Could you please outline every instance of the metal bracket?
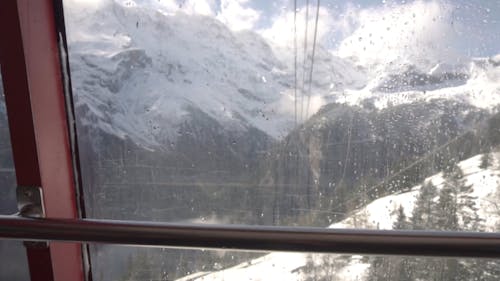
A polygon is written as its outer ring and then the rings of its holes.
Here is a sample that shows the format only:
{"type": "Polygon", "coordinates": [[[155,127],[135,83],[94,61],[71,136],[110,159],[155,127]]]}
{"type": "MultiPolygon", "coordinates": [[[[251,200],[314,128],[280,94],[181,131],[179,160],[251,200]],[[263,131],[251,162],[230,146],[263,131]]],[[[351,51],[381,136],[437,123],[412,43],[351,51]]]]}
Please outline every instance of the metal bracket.
{"type": "Polygon", "coordinates": [[[17,204],[19,212],[18,215],[23,217],[36,218],[45,218],[45,211],[42,198],[42,191],[41,187],[27,186],[18,186],[16,191],[17,197],[17,204]]]}
{"type": "MultiPolygon", "coordinates": [[[[35,218],[45,218],[45,211],[44,207],[43,202],[42,188],[33,186],[18,186],[16,190],[18,211],[19,209],[18,215],[22,217],[35,218]]],[[[30,248],[43,249],[48,247],[48,242],[32,241],[24,241],[25,247],[30,248]]]]}

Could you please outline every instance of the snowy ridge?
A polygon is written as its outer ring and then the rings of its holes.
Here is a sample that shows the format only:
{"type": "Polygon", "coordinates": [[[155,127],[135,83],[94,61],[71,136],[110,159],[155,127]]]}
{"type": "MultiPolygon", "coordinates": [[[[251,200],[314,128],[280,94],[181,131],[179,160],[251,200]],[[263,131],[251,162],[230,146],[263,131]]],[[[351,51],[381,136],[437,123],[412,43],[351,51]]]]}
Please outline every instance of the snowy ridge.
{"type": "Polygon", "coordinates": [[[407,65],[397,71],[382,73],[371,79],[367,86],[360,90],[347,89],[344,95],[340,97],[338,101],[350,104],[357,104],[366,99],[372,99],[379,109],[391,104],[395,105],[417,101],[425,101],[430,102],[436,99],[448,99],[468,103],[479,108],[492,109],[500,104],[500,64],[496,63],[494,58],[477,58],[465,64],[452,65],[439,63],[429,69],[415,69],[412,65],[407,65]],[[387,85],[395,87],[389,91],[380,90],[387,85]]]}
{"type": "MultiPolygon", "coordinates": [[[[264,256],[218,272],[212,272],[198,273],[179,279],[183,281],[196,280],[241,280],[242,276],[247,280],[302,280],[307,279],[300,270],[309,262],[320,264],[322,255],[311,255],[299,253],[272,253],[264,256]]],[[[484,225],[487,231],[494,231],[495,227],[500,220],[499,212],[496,206],[500,183],[500,153],[493,153],[493,164],[487,169],[479,169],[481,154],[458,163],[463,172],[467,183],[472,186],[472,195],[477,197],[476,203],[479,208],[479,216],[485,220],[484,225]]],[[[396,212],[399,206],[403,206],[407,217],[411,217],[413,208],[420,190],[420,186],[416,186],[407,192],[387,196],[378,199],[365,206],[343,221],[331,225],[330,228],[358,228],[391,229],[397,217],[396,212]]],[[[323,273],[335,280],[351,281],[364,279],[370,264],[362,261],[361,256],[352,256],[347,259],[345,266],[333,272],[323,273]]],[[[426,179],[434,184],[439,191],[443,186],[443,174],[439,173],[426,179]]],[[[345,255],[331,255],[330,259],[346,259],[345,255]]]]}
{"type": "MultiPolygon", "coordinates": [[[[181,10],[173,12],[173,8],[155,1],[110,1],[101,1],[97,10],[89,5],[66,5],[68,36],[73,87],[76,94],[76,107],[83,113],[82,124],[94,127],[121,138],[129,138],[138,145],[151,148],[175,142],[178,126],[189,119],[189,108],[199,109],[231,131],[239,132],[254,127],[275,138],[283,138],[294,126],[294,108],[295,104],[293,54],[291,48],[275,46],[253,31],[233,31],[217,19],[199,14],[186,14],[181,10]]],[[[324,105],[331,102],[358,104],[366,99],[372,99],[377,107],[423,100],[442,98],[456,99],[483,108],[490,108],[500,104],[500,67],[497,59],[474,59],[453,65],[449,63],[434,63],[432,67],[420,69],[408,62],[402,65],[374,67],[356,64],[357,59],[340,57],[318,45],[316,54],[310,96],[308,92],[309,65],[298,68],[298,101],[302,117],[299,121],[304,121],[324,105]],[[396,85],[390,92],[379,90],[384,83],[396,85]],[[417,86],[423,78],[431,81],[423,86],[417,86]]],[[[298,61],[303,60],[299,53],[298,61]]]]}
{"type": "MultiPolygon", "coordinates": [[[[216,19],[200,15],[190,15],[180,12],[168,14],[159,9],[128,4],[124,6],[115,2],[111,2],[97,11],[68,10],[68,21],[70,57],[74,89],[77,94],[76,105],[86,109],[88,125],[95,126],[120,137],[129,137],[141,145],[155,145],[168,143],[175,139],[176,127],[183,122],[188,114],[185,108],[194,107],[200,109],[232,131],[243,130],[249,127],[255,127],[276,138],[284,137],[294,125],[294,110],[293,71],[288,64],[277,58],[273,49],[260,35],[251,31],[233,32],[216,19]]],[[[355,79],[344,76],[357,73],[353,65],[346,61],[335,59],[328,51],[319,51],[314,76],[322,78],[314,81],[312,91],[315,96],[328,96],[332,89],[341,90],[345,84],[359,86],[355,79]]],[[[310,115],[323,104],[312,96],[310,115]]]]}

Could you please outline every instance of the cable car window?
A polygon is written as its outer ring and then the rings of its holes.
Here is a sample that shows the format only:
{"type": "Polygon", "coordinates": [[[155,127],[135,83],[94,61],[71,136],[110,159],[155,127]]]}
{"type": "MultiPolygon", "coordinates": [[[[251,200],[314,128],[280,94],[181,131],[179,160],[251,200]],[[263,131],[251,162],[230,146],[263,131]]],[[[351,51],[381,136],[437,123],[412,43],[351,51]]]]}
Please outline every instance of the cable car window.
{"type": "MultiPolygon", "coordinates": [[[[93,218],[158,221],[260,225],[422,230],[497,231],[500,224],[500,49],[500,7],[491,1],[284,1],[64,0],[65,18],[86,214],[93,218]]],[[[96,247],[93,255],[105,255],[96,247]]]]}
{"type": "Polygon", "coordinates": [[[323,280],[343,280],[348,281],[369,280],[496,280],[500,273],[498,268],[499,260],[429,257],[395,256],[376,256],[274,252],[270,253],[246,252],[241,252],[221,250],[190,250],[182,249],[133,247],[102,245],[101,254],[94,263],[93,271],[95,276],[99,276],[98,280],[168,280],[191,281],[226,280],[298,280],[302,281],[323,280]]]}
{"type": "MultiPolygon", "coordinates": [[[[7,120],[7,116],[3,88],[2,78],[0,73],[0,214],[5,215],[11,215],[17,213],[16,196],[16,183],[15,172],[12,155],[12,150],[10,141],[9,126],[7,120]]],[[[18,281],[29,280],[29,273],[25,249],[20,241],[0,240],[0,280],[14,280],[18,281]]]]}
{"type": "Polygon", "coordinates": [[[1,185],[0,194],[0,214],[7,215],[14,214],[17,210],[16,199],[16,182],[14,165],[12,155],[12,150],[10,141],[9,126],[7,119],[7,114],[5,105],[5,101],[3,89],[3,85],[0,74],[0,187],[1,185]]]}

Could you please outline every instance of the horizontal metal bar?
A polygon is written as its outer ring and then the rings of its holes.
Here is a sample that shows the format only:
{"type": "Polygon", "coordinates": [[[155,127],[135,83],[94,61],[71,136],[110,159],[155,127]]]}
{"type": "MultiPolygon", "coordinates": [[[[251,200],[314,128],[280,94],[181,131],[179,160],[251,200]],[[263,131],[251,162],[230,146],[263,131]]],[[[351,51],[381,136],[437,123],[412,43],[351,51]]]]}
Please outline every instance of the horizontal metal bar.
{"type": "Polygon", "coordinates": [[[470,257],[500,258],[500,233],[408,231],[367,230],[355,229],[335,229],[300,227],[247,226],[233,225],[187,224],[100,220],[50,219],[33,219],[10,216],[0,216],[0,238],[27,240],[89,242],[134,245],[198,248],[234,249],[243,250],[278,251],[335,253],[427,256],[470,257]]]}

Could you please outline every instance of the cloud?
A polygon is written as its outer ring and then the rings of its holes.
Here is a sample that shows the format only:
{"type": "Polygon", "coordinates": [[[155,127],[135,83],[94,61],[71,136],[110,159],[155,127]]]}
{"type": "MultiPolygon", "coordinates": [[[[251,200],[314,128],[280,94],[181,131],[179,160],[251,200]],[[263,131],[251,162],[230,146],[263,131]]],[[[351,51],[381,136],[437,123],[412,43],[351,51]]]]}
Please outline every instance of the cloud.
{"type": "MultiPolygon", "coordinates": [[[[149,0],[150,1],[142,0],[142,6],[157,8],[167,14],[173,14],[180,11],[187,14],[197,14],[215,17],[217,19],[226,25],[231,29],[237,31],[247,29],[253,29],[260,18],[261,12],[250,7],[249,0],[222,0],[218,1],[214,0],[184,0],[180,1],[176,0],[149,0]]],[[[124,2],[128,0],[120,0],[124,2]]]]}
{"type": "Polygon", "coordinates": [[[214,15],[215,3],[215,1],[205,0],[186,0],[181,6],[181,10],[189,14],[198,14],[210,16],[208,15],[214,15]]]}
{"type": "Polygon", "coordinates": [[[367,9],[358,9],[352,8],[346,12],[345,22],[345,28],[355,27],[353,32],[343,40],[338,48],[338,55],[345,57],[356,57],[361,64],[367,65],[381,63],[405,63],[409,61],[426,68],[428,62],[455,61],[460,57],[457,48],[458,35],[455,28],[452,15],[453,6],[443,1],[415,1],[407,4],[388,4],[382,7],[367,9]]]}
{"type": "Polygon", "coordinates": [[[248,4],[248,0],[221,0],[220,9],[216,17],[219,20],[233,30],[238,30],[253,29],[260,17],[260,12],[254,9],[250,8],[248,4]]]}
{"type": "MultiPolygon", "coordinates": [[[[270,27],[259,31],[263,36],[274,44],[281,47],[289,46],[293,46],[295,34],[294,29],[294,11],[286,10],[275,16],[270,27]]],[[[302,7],[298,9],[296,17],[296,37],[299,45],[303,44],[305,37],[306,24],[308,28],[307,42],[312,43],[314,36],[314,32],[316,9],[316,5],[310,5],[308,19],[306,22],[306,7],[302,7]]],[[[333,18],[331,11],[323,7],[320,7],[318,21],[317,42],[323,41],[327,35],[335,29],[333,18]]]]}
{"type": "MultiPolygon", "coordinates": [[[[489,2],[477,2],[465,0],[426,0],[404,1],[386,0],[385,4],[367,5],[355,5],[351,2],[333,1],[322,1],[319,14],[317,43],[323,47],[342,57],[355,57],[360,64],[368,65],[383,64],[387,65],[393,62],[424,64],[428,61],[439,62],[453,62],[464,56],[475,56],[498,53],[499,34],[497,30],[500,25],[496,17],[500,12],[497,6],[489,2]]],[[[187,14],[199,14],[213,17],[225,24],[231,29],[236,31],[249,29],[258,32],[275,47],[286,48],[290,54],[294,43],[294,18],[293,3],[288,0],[265,1],[247,0],[65,0],[65,8],[77,6],[84,9],[74,10],[74,14],[88,14],[92,9],[101,10],[104,4],[117,3],[127,7],[137,6],[161,11],[166,14],[173,15],[180,11],[187,14]]],[[[306,9],[303,4],[297,11],[297,31],[296,35],[300,58],[304,46],[306,9]]],[[[310,1],[307,40],[309,52],[313,41],[316,6],[316,1],[310,1]]]]}

